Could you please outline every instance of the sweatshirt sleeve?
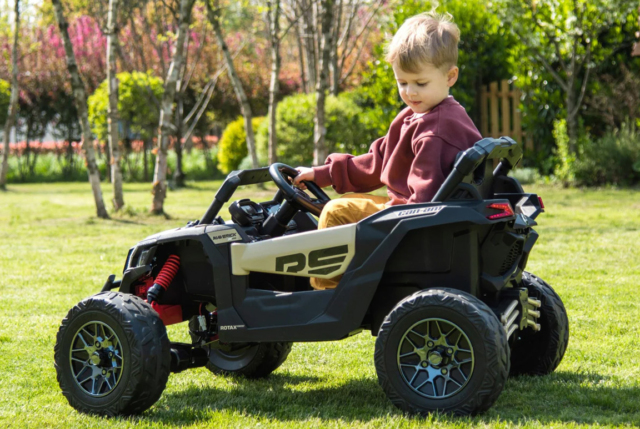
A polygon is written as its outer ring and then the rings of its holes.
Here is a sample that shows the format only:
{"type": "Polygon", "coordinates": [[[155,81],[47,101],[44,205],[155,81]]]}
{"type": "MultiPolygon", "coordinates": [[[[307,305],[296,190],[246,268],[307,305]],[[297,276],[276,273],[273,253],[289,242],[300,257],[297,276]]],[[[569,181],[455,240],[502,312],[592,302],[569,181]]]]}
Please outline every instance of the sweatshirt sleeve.
{"type": "Polygon", "coordinates": [[[451,170],[452,165],[459,150],[434,135],[418,140],[413,145],[414,156],[407,182],[411,194],[406,204],[417,203],[430,202],[437,192],[451,170]]]}
{"type": "Polygon", "coordinates": [[[370,192],[383,186],[380,179],[382,170],[382,163],[383,159],[382,155],[386,141],[386,137],[383,137],[373,142],[368,153],[357,156],[337,153],[329,155],[323,166],[313,168],[315,175],[315,182],[321,187],[332,185],[335,190],[341,194],[349,192],[370,192]]]}

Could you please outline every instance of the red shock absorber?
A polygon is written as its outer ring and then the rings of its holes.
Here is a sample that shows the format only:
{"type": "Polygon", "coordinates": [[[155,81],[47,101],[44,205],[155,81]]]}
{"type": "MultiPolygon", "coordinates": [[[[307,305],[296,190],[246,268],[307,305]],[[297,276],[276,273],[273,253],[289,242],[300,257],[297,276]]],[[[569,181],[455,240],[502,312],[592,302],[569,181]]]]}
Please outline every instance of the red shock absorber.
{"type": "MultiPolygon", "coordinates": [[[[176,255],[171,255],[164,264],[156,278],[153,281],[153,286],[147,291],[147,295],[152,289],[157,287],[156,285],[160,286],[165,291],[167,290],[179,270],[180,264],[180,258],[176,255]]],[[[181,305],[164,305],[158,304],[155,300],[151,302],[152,308],[158,313],[165,326],[182,322],[182,309],[181,305]]],[[[157,291],[154,295],[158,296],[157,291]]]]}
{"type": "Polygon", "coordinates": [[[167,260],[157,276],[154,281],[155,284],[159,284],[166,291],[177,273],[179,269],[180,265],[180,260],[179,256],[175,255],[171,255],[167,260]]]}

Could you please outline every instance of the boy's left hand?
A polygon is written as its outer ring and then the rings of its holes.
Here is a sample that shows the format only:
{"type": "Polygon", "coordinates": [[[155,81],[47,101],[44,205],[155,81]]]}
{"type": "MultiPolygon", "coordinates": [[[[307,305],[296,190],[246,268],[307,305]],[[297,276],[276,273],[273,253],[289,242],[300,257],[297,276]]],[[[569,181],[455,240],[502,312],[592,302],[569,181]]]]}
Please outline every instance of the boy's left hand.
{"type": "Polygon", "coordinates": [[[306,167],[297,167],[296,169],[299,173],[293,180],[293,185],[305,191],[306,187],[302,181],[314,181],[315,177],[314,169],[306,167]]]}

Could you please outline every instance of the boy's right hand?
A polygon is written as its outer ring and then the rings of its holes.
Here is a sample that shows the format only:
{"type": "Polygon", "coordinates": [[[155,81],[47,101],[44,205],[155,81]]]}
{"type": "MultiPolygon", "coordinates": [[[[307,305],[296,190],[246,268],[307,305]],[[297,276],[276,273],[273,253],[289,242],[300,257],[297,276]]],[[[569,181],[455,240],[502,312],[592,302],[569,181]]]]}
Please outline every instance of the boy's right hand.
{"type": "Polygon", "coordinates": [[[306,187],[302,181],[314,181],[315,177],[314,169],[306,167],[297,167],[296,169],[299,173],[293,180],[293,185],[305,191],[306,187]]]}

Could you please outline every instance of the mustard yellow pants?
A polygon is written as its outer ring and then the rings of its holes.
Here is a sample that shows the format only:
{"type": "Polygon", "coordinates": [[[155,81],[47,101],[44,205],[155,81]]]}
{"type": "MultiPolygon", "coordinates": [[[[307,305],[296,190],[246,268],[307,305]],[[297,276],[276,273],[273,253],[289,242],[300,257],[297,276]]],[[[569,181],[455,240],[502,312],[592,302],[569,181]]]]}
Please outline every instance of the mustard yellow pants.
{"type": "MultiPolygon", "coordinates": [[[[323,209],[318,224],[318,229],[322,229],[340,225],[355,223],[373,214],[386,208],[385,204],[389,201],[389,197],[357,193],[353,193],[344,195],[327,203],[323,209]]],[[[341,275],[330,279],[312,278],[310,280],[311,286],[315,289],[326,289],[335,288],[340,281],[341,275]]]]}

